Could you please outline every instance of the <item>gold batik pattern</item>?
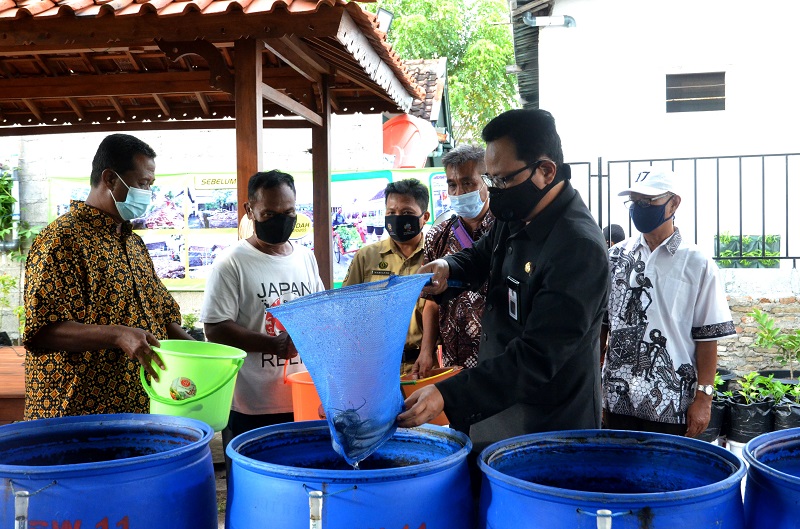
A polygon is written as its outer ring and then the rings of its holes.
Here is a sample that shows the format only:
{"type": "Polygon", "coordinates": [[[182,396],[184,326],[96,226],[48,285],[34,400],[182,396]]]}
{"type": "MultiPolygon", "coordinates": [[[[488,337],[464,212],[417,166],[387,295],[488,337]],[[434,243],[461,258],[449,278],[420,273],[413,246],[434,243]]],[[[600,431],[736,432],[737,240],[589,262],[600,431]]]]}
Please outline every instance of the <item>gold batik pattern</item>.
{"type": "Polygon", "coordinates": [[[143,240],[132,232],[130,223],[124,222],[120,234],[112,217],[80,201],[72,201],[70,210],[45,228],[36,238],[26,261],[25,288],[26,318],[25,322],[26,370],[25,419],[104,413],[148,413],[148,399],[138,379],[139,362],[129,359],[120,349],[111,349],[75,352],[35,349],[29,341],[45,325],[68,321],[98,325],[120,325],[148,330],[159,340],[167,338],[167,327],[171,322],[180,323],[180,308],[157,276],[143,240]]]}

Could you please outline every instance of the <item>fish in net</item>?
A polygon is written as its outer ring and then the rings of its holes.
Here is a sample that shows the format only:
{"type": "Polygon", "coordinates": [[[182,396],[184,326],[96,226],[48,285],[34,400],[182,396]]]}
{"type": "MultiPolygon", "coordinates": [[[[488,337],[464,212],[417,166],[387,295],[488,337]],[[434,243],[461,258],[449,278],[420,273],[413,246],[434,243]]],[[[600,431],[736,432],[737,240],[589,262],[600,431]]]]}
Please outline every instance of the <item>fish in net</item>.
{"type": "Polygon", "coordinates": [[[287,330],[313,380],[323,406],[331,433],[333,448],[350,464],[355,466],[379,448],[396,430],[396,417],[403,409],[403,399],[399,379],[403,350],[411,317],[422,288],[432,274],[417,274],[409,276],[391,276],[385,280],[349,286],[308,295],[269,309],[287,330]]]}

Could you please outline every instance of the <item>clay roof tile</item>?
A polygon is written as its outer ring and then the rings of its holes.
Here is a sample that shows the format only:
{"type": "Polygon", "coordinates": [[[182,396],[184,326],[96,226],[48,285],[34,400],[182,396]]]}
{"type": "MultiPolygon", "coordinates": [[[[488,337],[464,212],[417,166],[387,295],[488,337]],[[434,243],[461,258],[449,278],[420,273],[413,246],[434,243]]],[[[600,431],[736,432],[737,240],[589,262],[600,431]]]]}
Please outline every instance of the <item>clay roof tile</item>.
{"type": "Polygon", "coordinates": [[[48,10],[56,6],[55,2],[48,0],[25,0],[17,4],[21,11],[25,12],[33,16],[48,10]]]}

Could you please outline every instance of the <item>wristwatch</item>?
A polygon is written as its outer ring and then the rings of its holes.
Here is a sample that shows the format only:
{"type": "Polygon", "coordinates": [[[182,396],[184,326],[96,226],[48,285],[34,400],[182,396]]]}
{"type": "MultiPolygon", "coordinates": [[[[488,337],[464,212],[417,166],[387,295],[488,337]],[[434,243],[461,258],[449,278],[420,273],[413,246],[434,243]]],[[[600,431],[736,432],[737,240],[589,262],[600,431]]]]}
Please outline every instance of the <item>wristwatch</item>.
{"type": "Polygon", "coordinates": [[[713,385],[708,385],[698,384],[696,389],[698,392],[702,392],[709,396],[713,395],[713,385]]]}

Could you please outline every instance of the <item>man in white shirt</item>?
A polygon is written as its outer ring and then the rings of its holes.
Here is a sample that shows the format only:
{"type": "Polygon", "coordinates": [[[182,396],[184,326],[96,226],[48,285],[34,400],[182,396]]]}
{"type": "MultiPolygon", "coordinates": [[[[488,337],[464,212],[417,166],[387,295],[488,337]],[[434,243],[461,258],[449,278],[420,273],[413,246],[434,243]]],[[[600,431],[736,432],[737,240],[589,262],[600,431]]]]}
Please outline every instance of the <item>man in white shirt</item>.
{"type": "Polygon", "coordinates": [[[674,216],[681,202],[676,175],[672,171],[653,170],[640,173],[631,187],[619,194],[631,197],[626,202],[632,221],[640,234],[615,245],[609,250],[611,283],[607,322],[600,344],[605,345],[605,336],[610,330],[610,341],[603,366],[604,424],[605,428],[659,432],[696,437],[708,426],[717,358],[717,339],[736,333],[716,264],[694,245],[684,241],[674,223],[674,216]]]}
{"type": "Polygon", "coordinates": [[[247,216],[253,223],[253,234],[229,248],[215,262],[207,283],[201,315],[207,340],[244,349],[248,354],[237,378],[229,422],[222,435],[225,446],[234,437],[252,429],[293,420],[290,386],[283,382],[283,375],[305,370],[290,337],[282,326],[269,312],[270,308],[307,294],[324,290],[315,258],[311,250],[288,241],[296,222],[295,202],[297,197],[292,175],[273,170],[254,174],[248,182],[248,201],[245,205],[247,216]]]}

